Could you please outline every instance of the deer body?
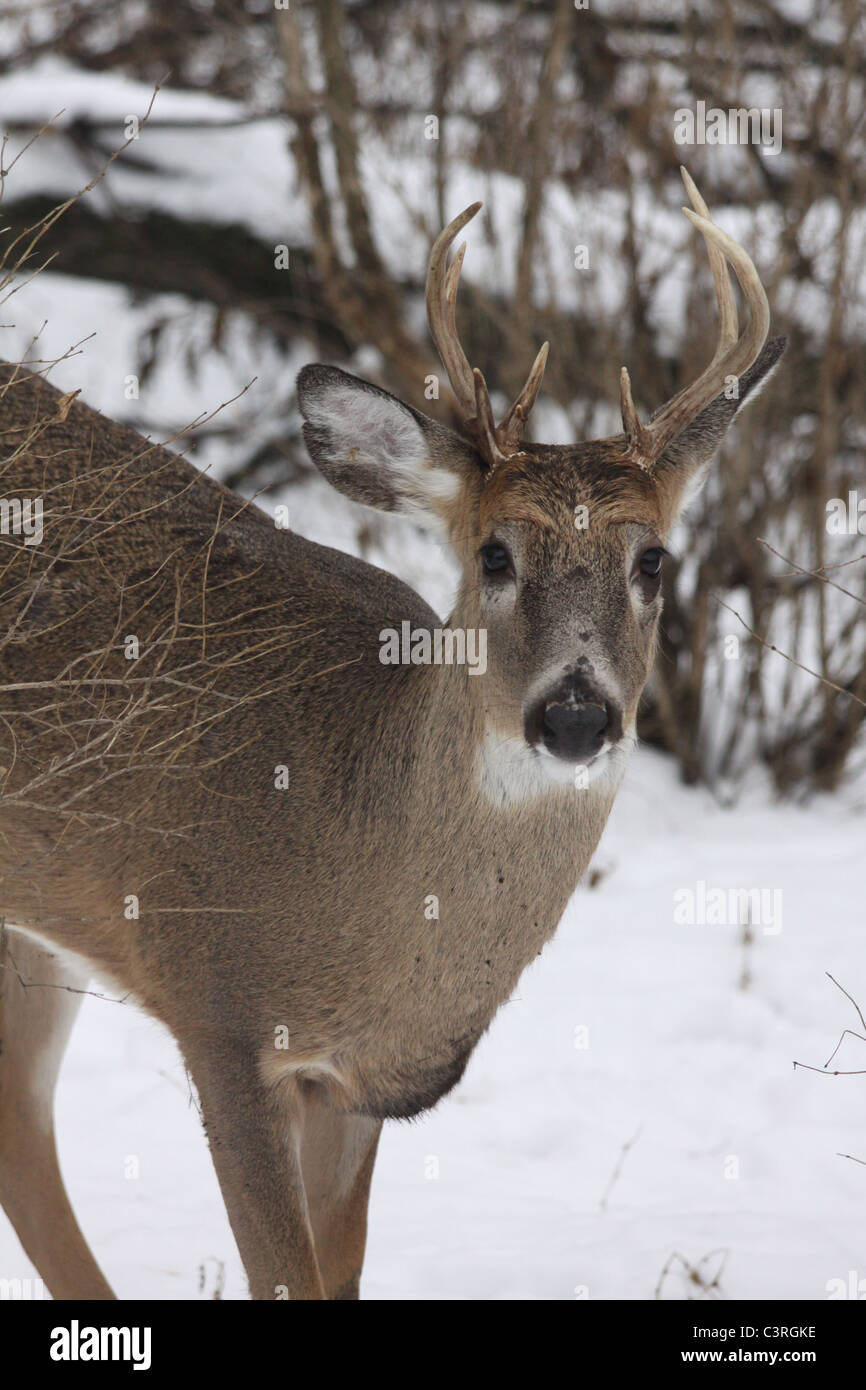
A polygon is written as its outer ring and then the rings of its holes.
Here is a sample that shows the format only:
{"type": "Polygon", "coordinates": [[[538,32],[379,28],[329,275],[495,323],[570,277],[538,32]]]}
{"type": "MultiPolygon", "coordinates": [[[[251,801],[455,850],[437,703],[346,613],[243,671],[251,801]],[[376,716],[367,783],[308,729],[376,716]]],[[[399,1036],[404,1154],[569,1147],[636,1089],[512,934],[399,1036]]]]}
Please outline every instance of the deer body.
{"type": "MultiPolygon", "coordinates": [[[[89,853],[63,851],[56,824],[47,829],[48,854],[14,802],[2,823],[14,849],[4,864],[6,922],[44,934],[105,972],[177,1031],[188,1025],[191,1008],[203,1009],[201,1026],[258,1037],[271,1072],[305,1064],[340,1076],[346,1102],[380,1117],[415,1114],[457,1080],[470,1052],[525,967],[551,936],[602,832],[614,791],[605,784],[578,798],[568,784],[527,800],[498,802],[485,792],[483,780],[484,686],[462,666],[384,665],[379,661],[379,630],[409,620],[413,629],[432,630],[440,620],[406,584],[360,560],[281,531],[254,507],[216,538],[208,560],[212,588],[225,571],[267,573],[267,589],[292,616],[295,636],[290,652],[255,662],[256,680],[277,682],[286,663],[299,662],[298,681],[243,710],[243,733],[251,746],[231,758],[240,731],[223,719],[206,735],[205,755],[220,765],[220,805],[215,814],[210,784],[180,774],[149,789],[148,831],[126,826],[94,832],[89,853]],[[211,955],[214,1015],[185,989],[187,969],[204,947],[211,955]],[[112,928],[127,895],[138,896],[142,914],[121,934],[112,928]],[[166,873],[164,828],[195,827],[172,844],[171,871],[166,873]],[[273,1028],[283,1023],[291,1036],[285,1054],[273,1050],[273,1028]],[[289,767],[288,787],[274,792],[274,769],[289,767]],[[375,802],[354,795],[357,786],[379,787],[375,802]],[[430,894],[438,899],[438,919],[424,911],[430,894]],[[166,909],[171,928],[150,928],[166,909]],[[297,750],[297,730],[304,729],[304,755],[297,750]],[[251,799],[251,785],[268,790],[251,799]],[[344,1001],[335,1019],[332,999],[344,1001]]],[[[123,476],[124,506],[147,508],[155,468],[160,491],[183,499],[184,509],[160,508],[160,525],[148,520],[147,551],[135,561],[148,574],[189,539],[187,512],[205,541],[217,526],[222,490],[172,454],[150,449],[137,487],[123,476]]],[[[55,456],[52,483],[64,458],[79,462],[82,436],[99,440],[96,456],[117,461],[142,448],[139,439],[79,405],[42,439],[55,456]]],[[[26,620],[34,630],[20,646],[15,675],[26,678],[40,627],[60,669],[72,666],[82,651],[82,627],[57,622],[84,601],[76,583],[69,598],[48,601],[26,620]]],[[[44,383],[21,380],[10,391],[5,418],[10,434],[38,408],[50,417],[57,394],[44,383]]],[[[82,618],[90,648],[109,646],[117,627],[114,594],[82,618]]],[[[104,569],[128,574],[128,537],[123,531],[96,542],[104,569]]],[[[9,490],[29,496],[45,483],[41,470],[22,468],[4,482],[9,490]]],[[[102,813],[128,811],[129,785],[99,793],[102,813]]],[[[149,608],[150,623],[171,619],[175,590],[169,585],[149,608]]],[[[86,483],[76,493],[83,515],[96,501],[86,483]]],[[[62,756],[63,740],[54,736],[51,751],[62,756]]]]}
{"type": "MultiPolygon", "coordinates": [[[[494,425],[480,374],[472,379],[452,332],[460,254],[446,274],[445,254],[466,213],[438,241],[431,258],[431,326],[467,419],[467,438],[427,420],[381,391],[331,368],[306,368],[298,383],[310,454],[332,483],[364,503],[426,516],[456,551],[464,575],[450,626],[490,634],[490,669],[475,675],[464,665],[383,665],[381,631],[437,628],[440,620],[409,586],[363,562],[276,529],[271,520],[169,453],[10,368],[0,378],[3,494],[46,497],[45,550],[12,543],[0,586],[0,687],[4,730],[0,808],[0,913],[9,928],[0,995],[0,1198],[54,1296],[111,1296],[70,1211],[57,1164],[50,1117],[54,1082],[74,1006],[61,984],[94,970],[133,994],[175,1034],[196,1085],[222,1191],[255,1298],[356,1297],[364,1248],[367,1197],[382,1120],[415,1115],[450,1091],[499,1006],[549,938],[598,843],[633,740],[637,704],[652,661],[659,608],[657,574],[648,576],[688,481],[704,464],[738,406],[719,405],[718,387],[663,441],[665,418],[641,427],[624,384],[624,436],[572,448],[518,447],[547,353],[543,349],[520,398],[501,426],[494,425]],[[588,503],[595,522],[588,532],[575,527],[575,509],[588,503]]],[[[761,340],[742,364],[741,398],[768,373],[782,350],[761,340]]]]}

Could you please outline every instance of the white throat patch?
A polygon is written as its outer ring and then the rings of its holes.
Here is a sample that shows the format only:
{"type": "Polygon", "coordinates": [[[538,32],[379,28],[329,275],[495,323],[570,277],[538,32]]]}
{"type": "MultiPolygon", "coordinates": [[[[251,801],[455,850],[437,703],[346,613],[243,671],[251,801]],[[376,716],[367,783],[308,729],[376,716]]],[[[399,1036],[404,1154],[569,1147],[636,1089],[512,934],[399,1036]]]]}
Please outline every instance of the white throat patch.
{"type": "Polygon", "coordinates": [[[636,741],[634,734],[626,734],[615,747],[606,742],[600,752],[586,766],[569,763],[543,750],[530,747],[524,739],[500,734],[488,727],[478,756],[478,780],[483,797],[493,805],[500,807],[533,801],[541,797],[555,796],[560,799],[616,790],[623,776],[629,755],[636,741]]]}

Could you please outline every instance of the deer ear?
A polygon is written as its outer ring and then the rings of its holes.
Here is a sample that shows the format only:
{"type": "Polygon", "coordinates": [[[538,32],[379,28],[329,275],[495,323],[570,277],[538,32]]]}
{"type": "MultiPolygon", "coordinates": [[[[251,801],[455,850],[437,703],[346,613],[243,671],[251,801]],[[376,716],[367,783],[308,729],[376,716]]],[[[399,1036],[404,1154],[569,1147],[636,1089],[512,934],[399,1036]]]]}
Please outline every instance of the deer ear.
{"type": "Polygon", "coordinates": [[[668,446],[654,468],[654,475],[659,485],[669,496],[673,513],[678,514],[691,502],[705,481],[713,458],[731,423],[748,400],[754,400],[773,375],[788,343],[786,337],[775,337],[767,342],[753,364],[742,376],[737,384],[737,394],[729,399],[724,393],[715,398],[668,446]]]}
{"type": "Polygon", "coordinates": [[[407,514],[420,521],[434,524],[442,520],[442,508],[457,497],[463,475],[479,466],[472,447],[457,434],[411,408],[386,391],[334,367],[316,364],[304,367],[297,378],[298,401],[304,419],[303,434],[310,457],[329,483],[353,501],[382,510],[407,514]]]}

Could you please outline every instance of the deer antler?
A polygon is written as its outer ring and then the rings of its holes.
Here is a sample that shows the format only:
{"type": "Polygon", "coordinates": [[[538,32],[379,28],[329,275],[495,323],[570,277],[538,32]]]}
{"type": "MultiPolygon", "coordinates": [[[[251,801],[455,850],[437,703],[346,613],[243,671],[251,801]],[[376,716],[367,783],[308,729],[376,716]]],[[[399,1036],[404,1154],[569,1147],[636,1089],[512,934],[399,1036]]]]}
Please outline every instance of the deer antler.
{"type": "Polygon", "coordinates": [[[471,368],[460,343],[456,328],[455,309],[460,273],[466,247],[465,242],[460,246],[451,264],[447,267],[448,252],[456,236],[481,208],[482,204],[478,201],[459,214],[438,236],[430,252],[426,290],[426,304],[430,331],[455,395],[464,424],[491,470],[507,458],[519,452],[526,424],[540,387],[550,346],[546,342],[539,351],[523,389],[499,424],[495,423],[487,386],[480,370],[471,368]]]}
{"type": "Polygon", "coordinates": [[[712,361],[696,381],[679,392],[644,425],[640,421],[633,402],[628,371],[624,366],[621,372],[621,408],[628,455],[648,472],[668,445],[724,389],[728,376],[740,377],[756,359],[767,338],[770,320],[768,301],[753,262],[742,247],[711,221],[708,208],[687,171],[681,167],[681,174],[694,211],[684,207],[683,212],[704,236],[714,281],[720,316],[719,339],[712,361]],[[743,334],[739,336],[737,311],[726,261],[733,267],[749,310],[749,319],[743,334]]]}

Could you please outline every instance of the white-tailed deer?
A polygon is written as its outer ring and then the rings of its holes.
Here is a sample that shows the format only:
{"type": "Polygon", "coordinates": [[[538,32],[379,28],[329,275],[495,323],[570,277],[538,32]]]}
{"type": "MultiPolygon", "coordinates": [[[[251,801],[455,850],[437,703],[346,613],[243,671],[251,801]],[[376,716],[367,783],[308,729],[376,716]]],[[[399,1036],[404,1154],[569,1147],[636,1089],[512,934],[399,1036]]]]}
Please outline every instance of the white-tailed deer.
{"type": "Polygon", "coordinates": [[[462,577],[450,631],[487,634],[483,662],[428,661],[424,638],[440,621],[411,588],[379,569],[288,532],[177,457],[12,367],[2,377],[0,492],[8,502],[0,556],[0,910],[6,925],[0,981],[0,1198],[28,1254],[55,1298],[112,1296],[77,1226],[60,1176],[51,1124],[55,1077],[83,984],[92,972],[127,991],[174,1033],[197,1089],[216,1170],[254,1298],[357,1298],[365,1240],[368,1193],[382,1120],[415,1115],[451,1090],[496,1011],[552,934],[598,843],[635,736],[636,709],[653,659],[665,538],[738,409],[774,368],[785,343],[768,339],[769,304],[748,254],[717,227],[687,175],[692,221],[706,240],[721,316],[718,347],[706,371],[643,424],[622,371],[623,434],[566,448],[525,442],[524,428],[542,379],[545,345],[519,398],[497,425],[483,377],[464,357],[454,323],[462,248],[448,268],[448,248],[479,205],[460,214],[432,246],[427,291],[430,326],[466,425],[461,435],[335,367],[307,366],[297,382],[309,453],[328,481],[357,502],[429,521],[455,550],[462,577]],[[410,635],[411,660],[384,660],[392,632],[410,635]],[[733,268],[749,312],[741,335],[726,261],[733,268]],[[41,498],[41,543],[25,523],[41,498]]]}

